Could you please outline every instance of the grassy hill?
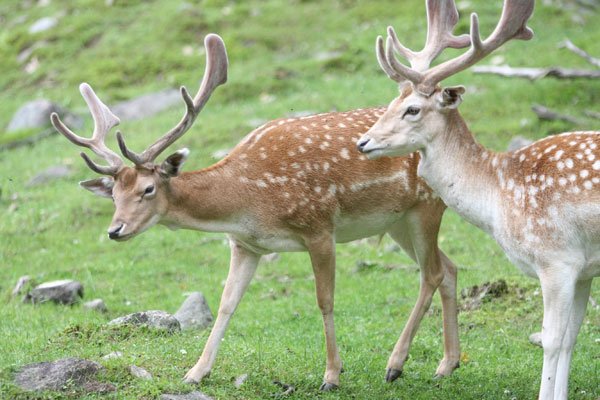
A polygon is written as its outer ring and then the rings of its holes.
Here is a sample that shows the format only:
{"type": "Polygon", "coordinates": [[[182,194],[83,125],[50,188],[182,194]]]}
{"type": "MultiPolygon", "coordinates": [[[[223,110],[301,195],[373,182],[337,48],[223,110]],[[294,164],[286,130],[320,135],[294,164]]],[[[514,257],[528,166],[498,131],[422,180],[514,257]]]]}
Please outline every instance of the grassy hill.
{"type": "MultiPolygon", "coordinates": [[[[91,122],[76,86],[88,81],[107,105],[138,95],[183,84],[195,91],[204,67],[203,38],[209,31],[221,34],[227,46],[230,62],[229,82],[215,92],[193,128],[173,148],[189,147],[192,151],[186,171],[212,164],[214,151],[230,148],[262,121],[304,111],[319,112],[386,104],[398,91],[378,68],[373,49],[375,37],[391,24],[409,47],[419,48],[425,36],[423,1],[276,1],[82,0],[64,1],[2,0],[0,8],[0,144],[33,132],[3,133],[14,111],[31,99],[46,97],[86,117],[82,135],[91,130],[91,122]],[[31,35],[30,26],[42,17],[56,17],[56,27],[31,35]],[[33,47],[32,53],[21,63],[18,56],[33,47]]],[[[215,313],[228,266],[228,249],[219,235],[187,231],[171,232],[160,226],[125,244],[112,243],[104,236],[114,207],[78,188],[76,182],[94,176],[78,156],[79,149],[55,135],[31,146],[0,152],[0,311],[0,398],[32,398],[10,384],[12,373],[23,364],[77,355],[95,360],[114,350],[123,351],[125,358],[108,362],[105,378],[119,388],[107,398],[154,398],[165,391],[190,391],[179,381],[201,352],[208,333],[183,333],[169,337],[142,330],[115,333],[101,327],[111,318],[134,311],[160,309],[175,312],[187,291],[202,290],[215,313]],[[79,279],[86,287],[86,299],[102,297],[110,308],[107,316],[86,312],[79,307],[31,306],[9,298],[13,284],[25,273],[40,281],[67,278],[79,279]],[[48,166],[71,165],[73,176],[30,188],[25,183],[48,166]],[[133,363],[154,373],[154,381],[136,381],[125,370],[133,363]]],[[[536,397],[541,366],[541,350],[528,344],[527,335],[540,329],[542,308],[538,282],[524,278],[489,238],[448,211],[440,237],[440,246],[459,265],[459,289],[504,277],[513,289],[509,297],[460,315],[463,364],[452,377],[437,382],[431,379],[441,354],[441,324],[438,298],[416,337],[403,377],[392,385],[383,383],[384,365],[416,298],[419,272],[407,256],[389,249],[391,240],[338,246],[336,317],[338,338],[345,367],[340,391],[318,394],[325,359],[321,321],[315,302],[307,254],[283,254],[281,260],[261,266],[226,335],[211,377],[199,389],[216,398],[267,398],[279,392],[274,379],[296,386],[293,398],[528,399],[536,397]],[[231,379],[247,372],[249,379],[236,390],[231,379]],[[374,267],[357,269],[356,260],[370,260],[374,267]]],[[[600,111],[600,81],[516,80],[479,75],[466,71],[445,82],[468,86],[461,112],[483,144],[501,151],[515,134],[536,138],[567,130],[600,128],[600,121],[584,117],[583,110],[600,111]],[[579,117],[583,123],[540,122],[529,108],[534,102],[579,117]]],[[[539,2],[530,25],[537,35],[530,42],[512,42],[495,53],[495,61],[523,67],[554,66],[591,68],[588,63],[557,45],[566,38],[600,58],[600,10],[585,11],[555,2],[539,2]]],[[[594,400],[600,397],[600,309],[589,307],[574,355],[569,398],[594,400]]],[[[183,110],[174,109],[146,120],[125,122],[120,126],[133,150],[140,150],[177,122],[183,110]]],[[[462,17],[457,31],[467,32],[469,12],[479,12],[483,36],[490,33],[500,13],[500,1],[458,1],[462,17]]],[[[593,283],[592,296],[600,300],[600,282],[593,283]]],[[[79,398],[79,393],[65,393],[64,398],[79,398]]],[[[54,393],[39,398],[58,398],[54,393]]]]}

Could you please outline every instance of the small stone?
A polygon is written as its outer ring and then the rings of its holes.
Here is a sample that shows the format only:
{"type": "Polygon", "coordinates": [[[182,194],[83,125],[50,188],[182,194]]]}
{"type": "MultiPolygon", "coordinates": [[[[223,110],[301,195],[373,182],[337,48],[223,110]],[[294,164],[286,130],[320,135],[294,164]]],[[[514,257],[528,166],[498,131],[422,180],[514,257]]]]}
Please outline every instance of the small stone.
{"type": "Polygon", "coordinates": [[[119,351],[114,351],[102,357],[102,360],[108,360],[121,358],[123,357],[123,353],[119,351]]]}
{"type": "Polygon", "coordinates": [[[111,326],[127,325],[146,326],[157,329],[164,330],[172,333],[181,329],[179,321],[173,316],[165,311],[155,310],[151,310],[149,311],[133,313],[125,316],[114,319],[107,324],[111,326]]]}
{"type": "Polygon", "coordinates": [[[248,374],[246,373],[237,377],[234,382],[234,386],[239,389],[244,383],[247,379],[248,378],[248,374]]]}
{"type": "Polygon", "coordinates": [[[536,333],[532,333],[529,337],[529,342],[534,345],[536,346],[543,347],[542,342],[542,333],[540,332],[534,332],[536,333]]]}
{"type": "Polygon", "coordinates": [[[50,126],[50,114],[53,112],[61,112],[60,107],[51,101],[44,99],[37,99],[28,102],[19,108],[13,116],[6,129],[7,132],[11,132],[28,129],[42,128],[45,127],[50,126]]]}
{"type": "Polygon", "coordinates": [[[201,292],[193,292],[188,296],[174,316],[179,322],[181,329],[193,329],[202,330],[210,326],[213,320],[213,315],[204,296],[201,292]]]}
{"type": "Polygon", "coordinates": [[[271,254],[264,255],[260,260],[266,263],[272,263],[278,261],[280,258],[280,254],[278,253],[269,253],[271,254]]]}
{"type": "Polygon", "coordinates": [[[221,149],[213,152],[211,155],[212,158],[218,160],[222,159],[230,153],[231,149],[221,149]]]}
{"type": "Polygon", "coordinates": [[[29,31],[30,34],[34,34],[42,32],[50,29],[56,26],[58,22],[57,18],[53,17],[44,17],[39,19],[30,26],[29,31]]]}
{"type": "Polygon", "coordinates": [[[90,310],[98,311],[104,313],[108,311],[106,305],[102,299],[95,299],[90,301],[83,303],[83,307],[90,310]]]}
{"type": "Polygon", "coordinates": [[[26,275],[21,277],[20,277],[12,292],[12,296],[15,297],[21,294],[21,293],[23,289],[31,280],[30,276],[26,275]]]}
{"type": "Polygon", "coordinates": [[[80,386],[93,380],[94,376],[104,368],[101,365],[95,362],[87,360],[74,358],[68,358],[49,362],[44,362],[28,365],[21,368],[19,372],[15,375],[15,383],[21,388],[28,391],[49,390],[61,390],[73,386],[80,386]]]}
{"type": "Polygon", "coordinates": [[[129,371],[134,377],[146,380],[152,380],[153,378],[151,374],[146,370],[140,367],[133,365],[129,366],[129,371]]]}
{"type": "Polygon", "coordinates": [[[199,391],[195,391],[185,394],[165,394],[161,395],[160,400],[214,400],[211,397],[199,391]]]}
{"type": "Polygon", "coordinates": [[[56,281],[46,282],[39,285],[32,289],[25,297],[22,301],[36,304],[51,301],[59,304],[70,305],[77,303],[83,296],[83,287],[81,283],[73,280],[58,280],[56,281]]]}
{"type": "Polygon", "coordinates": [[[25,185],[28,187],[37,186],[45,184],[53,180],[55,180],[70,176],[72,174],[72,170],[68,167],[63,165],[59,165],[50,167],[39,173],[29,180],[29,182],[25,185]]]}
{"type": "Polygon", "coordinates": [[[522,136],[515,136],[509,143],[507,149],[509,151],[515,151],[526,146],[530,145],[533,141],[529,139],[522,136]]]}

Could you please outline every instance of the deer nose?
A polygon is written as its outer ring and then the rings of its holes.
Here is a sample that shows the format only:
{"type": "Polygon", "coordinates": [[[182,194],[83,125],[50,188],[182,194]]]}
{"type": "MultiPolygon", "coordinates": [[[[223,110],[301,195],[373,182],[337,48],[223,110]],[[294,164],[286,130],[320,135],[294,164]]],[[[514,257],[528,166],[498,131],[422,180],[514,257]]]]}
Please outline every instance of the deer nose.
{"type": "Polygon", "coordinates": [[[122,224],[115,228],[113,228],[108,230],[108,235],[110,239],[115,239],[119,238],[120,233],[124,225],[122,224]]]}
{"type": "Polygon", "coordinates": [[[358,151],[363,152],[366,145],[369,143],[370,139],[370,138],[366,137],[368,138],[361,138],[357,143],[357,147],[358,151]]]}

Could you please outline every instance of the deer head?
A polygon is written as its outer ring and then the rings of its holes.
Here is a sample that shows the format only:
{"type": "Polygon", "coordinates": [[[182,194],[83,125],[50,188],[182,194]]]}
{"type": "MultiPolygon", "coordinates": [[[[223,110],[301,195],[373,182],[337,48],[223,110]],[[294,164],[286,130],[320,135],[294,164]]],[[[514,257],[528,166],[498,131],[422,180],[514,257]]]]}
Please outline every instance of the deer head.
{"type": "Polygon", "coordinates": [[[471,66],[511,39],[529,40],[534,34],[525,24],[533,12],[534,0],[505,0],[501,17],[494,31],[484,40],[480,39],[477,13],[472,13],[471,20],[470,36],[453,36],[452,31],[458,20],[458,14],[453,1],[427,0],[428,32],[425,48],[419,52],[414,52],[404,47],[398,40],[393,28],[389,27],[385,50],[382,37],[378,37],[376,43],[376,51],[379,64],[389,77],[400,84],[401,95],[392,101],[385,113],[357,143],[358,149],[370,158],[385,156],[404,155],[424,148],[438,133],[463,122],[456,110],[461,103],[465,88],[461,86],[442,88],[438,85],[442,80],[471,66]],[[470,44],[469,49],[461,55],[430,68],[430,63],[447,47],[460,48],[470,44]],[[411,66],[404,65],[395,58],[394,51],[406,58],[411,66]]]}
{"type": "Polygon", "coordinates": [[[94,121],[94,129],[91,139],[81,137],[72,132],[60,119],[56,113],[51,114],[51,121],[55,129],[76,145],[89,148],[97,155],[106,161],[108,165],[99,165],[82,151],[81,155],[89,168],[105,177],[80,182],[81,186],[100,196],[114,199],[115,211],[108,233],[110,238],[116,240],[126,240],[144,231],[160,221],[167,209],[170,180],[178,175],[189,153],[187,149],[180,150],[169,156],[161,164],[155,164],[154,160],[168,147],[184,134],[192,125],[216,87],[226,82],[228,61],[224,43],[218,35],[210,34],[205,37],[205,43],[207,58],[204,77],[196,95],[192,99],[185,87],[181,87],[181,93],[186,106],[186,112],[178,124],[140,154],[134,152],[128,149],[121,133],[117,131],[117,138],[120,149],[124,156],[134,163],[133,167],[125,165],[122,158],[105,145],[106,134],[121,122],[96,95],[91,87],[86,83],[80,84],[80,91],[88,106],[94,121]]]}

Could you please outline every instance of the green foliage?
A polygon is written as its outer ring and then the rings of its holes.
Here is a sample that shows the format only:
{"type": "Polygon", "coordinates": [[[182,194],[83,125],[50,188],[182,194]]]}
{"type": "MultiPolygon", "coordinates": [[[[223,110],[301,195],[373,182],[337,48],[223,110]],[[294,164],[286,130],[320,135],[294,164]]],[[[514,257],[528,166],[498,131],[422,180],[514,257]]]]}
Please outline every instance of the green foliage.
{"type": "MultiPolygon", "coordinates": [[[[34,1],[7,0],[0,3],[0,128],[5,126],[16,109],[30,99],[44,96],[85,115],[88,120],[83,132],[89,132],[91,124],[76,85],[87,80],[107,104],[158,89],[182,84],[195,89],[203,69],[202,39],[210,31],[223,35],[230,57],[229,83],[217,90],[193,129],[176,144],[193,150],[187,170],[211,165],[213,151],[234,146],[259,121],[284,116],[293,111],[330,111],[384,104],[394,97],[397,87],[380,72],[373,53],[374,38],[392,24],[408,46],[419,48],[425,35],[422,1],[244,1],[205,0],[169,1],[115,0],[113,5],[91,0],[53,1],[42,7],[34,1]],[[60,16],[57,27],[31,36],[28,27],[43,16],[60,16]],[[37,43],[37,48],[26,63],[36,56],[40,67],[28,75],[16,55],[37,43]]],[[[184,299],[183,292],[201,290],[215,312],[228,266],[228,248],[220,235],[155,228],[126,244],[111,243],[104,234],[113,211],[112,205],[78,188],[76,182],[93,176],[77,156],[78,150],[61,137],[53,136],[33,146],[0,153],[0,378],[0,398],[86,398],[82,393],[25,394],[11,384],[13,373],[24,364],[67,357],[83,357],[98,361],[112,351],[122,351],[124,358],[101,362],[107,369],[101,380],[117,385],[117,393],[87,398],[156,398],[160,393],[191,391],[179,381],[198,358],[208,333],[184,332],[169,336],[142,328],[107,328],[107,320],[134,311],[158,309],[174,312],[184,299]],[[38,282],[72,277],[84,283],[86,299],[102,297],[110,308],[107,316],[83,310],[81,306],[27,305],[9,297],[13,284],[26,273],[38,282]],[[59,163],[73,166],[74,175],[42,186],[27,187],[26,182],[38,172],[59,163]],[[134,380],[126,370],[131,363],[148,369],[156,378],[149,382],[134,380]]],[[[384,366],[418,293],[419,270],[404,254],[385,250],[392,242],[385,237],[381,244],[339,245],[335,319],[345,370],[339,392],[318,394],[325,360],[321,318],[315,303],[311,268],[306,254],[284,254],[279,261],[261,266],[225,337],[211,377],[199,389],[216,398],[264,399],[282,393],[275,380],[295,386],[294,398],[527,399],[536,397],[541,366],[541,350],[528,344],[527,335],[540,329],[542,306],[537,283],[523,278],[492,240],[448,211],[440,236],[440,245],[459,267],[459,288],[502,278],[522,290],[459,316],[463,363],[453,376],[436,382],[432,377],[442,352],[440,304],[437,297],[416,338],[402,378],[393,384],[383,383],[384,366]],[[236,390],[232,379],[247,372],[249,379],[236,390]]],[[[495,149],[502,149],[515,133],[537,138],[566,129],[598,129],[598,121],[584,120],[583,109],[596,109],[600,101],[600,82],[543,80],[532,82],[477,75],[467,71],[448,80],[448,84],[466,84],[468,91],[461,111],[481,142],[495,149]],[[529,109],[534,102],[583,118],[586,125],[572,127],[561,122],[539,122],[529,109]]],[[[588,67],[585,62],[556,45],[566,37],[591,53],[600,56],[598,13],[586,16],[584,26],[572,22],[572,12],[539,3],[531,24],[537,35],[531,42],[513,42],[498,52],[510,65],[588,67]]],[[[570,399],[594,399],[599,397],[600,310],[589,307],[576,347],[571,374],[570,399]]],[[[131,148],[140,149],[178,121],[182,111],[178,109],[141,121],[121,124],[131,148]]],[[[483,35],[490,32],[500,10],[500,2],[462,1],[460,31],[468,30],[467,13],[479,11],[483,35]]],[[[600,285],[595,281],[591,296],[600,299],[600,285]]],[[[8,135],[0,133],[0,142],[9,141],[8,135]]]]}

